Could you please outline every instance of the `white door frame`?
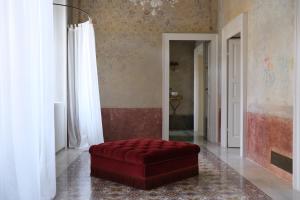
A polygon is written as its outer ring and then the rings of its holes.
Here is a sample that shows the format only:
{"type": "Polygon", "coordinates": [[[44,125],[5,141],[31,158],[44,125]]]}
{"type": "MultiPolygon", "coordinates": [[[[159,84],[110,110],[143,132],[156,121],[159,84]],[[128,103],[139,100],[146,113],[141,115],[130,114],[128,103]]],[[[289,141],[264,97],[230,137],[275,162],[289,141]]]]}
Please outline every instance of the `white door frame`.
{"type": "MultiPolygon", "coordinates": [[[[197,45],[196,45],[194,49],[194,118],[193,122],[194,120],[193,126],[194,124],[194,133],[196,137],[203,136],[203,129],[201,133],[200,131],[199,129],[200,123],[199,124],[200,113],[200,106],[199,102],[200,96],[199,87],[200,89],[199,70],[199,60],[198,56],[199,56],[201,52],[202,56],[204,52],[204,45],[205,44],[201,43],[197,45]],[[201,50],[200,48],[201,46],[201,50]]],[[[204,64],[204,56],[203,59],[203,67],[205,67],[204,64]]],[[[203,128],[203,123],[202,126],[202,130],[203,128]]],[[[204,113],[203,114],[204,116],[204,113]]]]}
{"type": "Polygon", "coordinates": [[[218,127],[218,66],[218,42],[217,44],[218,34],[193,33],[164,33],[162,36],[162,87],[162,138],[169,141],[169,78],[170,48],[170,41],[176,40],[197,41],[210,41],[211,47],[210,61],[211,71],[211,75],[209,79],[211,81],[210,86],[211,84],[211,99],[213,100],[211,103],[211,117],[210,121],[211,121],[210,133],[208,133],[208,141],[215,143],[218,141],[218,133],[217,135],[218,127]]]}
{"type": "Polygon", "coordinates": [[[240,108],[241,115],[240,113],[241,118],[240,125],[240,156],[243,157],[245,156],[245,151],[246,145],[245,144],[246,136],[245,138],[247,120],[246,114],[247,104],[246,100],[247,91],[246,93],[247,85],[247,39],[248,41],[247,34],[247,13],[243,13],[228,23],[222,30],[222,50],[221,73],[221,118],[221,146],[227,148],[228,143],[227,138],[227,104],[228,106],[227,97],[227,66],[228,60],[227,55],[228,43],[228,39],[232,38],[238,34],[240,34],[241,40],[241,68],[240,73],[241,77],[240,82],[240,87],[241,91],[240,94],[241,98],[240,102],[241,110],[240,108]]]}
{"type": "Polygon", "coordinates": [[[298,0],[296,2],[296,7],[295,12],[296,20],[296,28],[295,32],[296,46],[295,56],[296,60],[295,64],[294,89],[294,99],[293,114],[294,112],[293,121],[293,185],[294,189],[299,190],[300,190],[300,86],[299,88],[300,82],[300,13],[299,15],[300,9],[300,1],[298,0]]]}

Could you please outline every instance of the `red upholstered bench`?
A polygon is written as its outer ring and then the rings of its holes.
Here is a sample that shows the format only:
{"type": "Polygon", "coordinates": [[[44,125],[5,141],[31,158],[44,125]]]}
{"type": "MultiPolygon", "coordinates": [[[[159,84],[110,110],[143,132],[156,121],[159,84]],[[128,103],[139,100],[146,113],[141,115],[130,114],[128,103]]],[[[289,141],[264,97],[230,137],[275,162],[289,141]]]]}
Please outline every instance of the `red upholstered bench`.
{"type": "Polygon", "coordinates": [[[201,151],[198,145],[182,142],[177,142],[160,140],[146,139],[133,139],[110,142],[106,142],[102,144],[91,146],[89,151],[91,155],[91,176],[107,179],[142,189],[150,189],[172,182],[193,176],[198,175],[198,153],[201,151]]]}

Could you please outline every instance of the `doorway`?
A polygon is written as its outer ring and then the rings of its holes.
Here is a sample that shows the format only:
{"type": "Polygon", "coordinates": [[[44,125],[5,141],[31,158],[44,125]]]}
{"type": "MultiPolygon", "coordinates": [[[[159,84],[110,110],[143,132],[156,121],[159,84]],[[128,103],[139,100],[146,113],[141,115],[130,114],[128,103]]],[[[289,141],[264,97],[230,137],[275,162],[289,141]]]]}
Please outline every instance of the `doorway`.
{"type": "MultiPolygon", "coordinates": [[[[218,87],[218,81],[217,58],[218,60],[217,51],[217,34],[213,34],[175,33],[164,33],[163,36],[163,53],[162,57],[163,83],[163,89],[162,93],[163,99],[162,105],[163,111],[163,117],[162,122],[163,126],[162,133],[162,138],[169,141],[170,120],[169,122],[171,111],[170,101],[173,98],[171,94],[175,95],[179,95],[179,92],[177,91],[170,90],[170,78],[171,68],[173,64],[177,65],[176,61],[172,61],[170,55],[170,45],[172,41],[193,41],[194,43],[204,41],[208,43],[208,50],[207,60],[209,66],[207,74],[210,78],[207,79],[208,91],[208,97],[210,98],[208,107],[207,124],[207,140],[214,143],[218,141],[217,135],[218,116],[217,112],[218,104],[218,87]]],[[[199,136],[199,131],[194,131],[194,127],[197,122],[199,127],[198,119],[195,124],[193,119],[193,137],[196,138],[199,136]]],[[[193,97],[199,99],[199,95],[193,97]]]]}
{"type": "Polygon", "coordinates": [[[208,53],[209,42],[205,41],[186,41],[172,40],[170,43],[170,81],[169,104],[169,140],[193,142],[196,139],[207,139],[208,126],[209,120],[209,107],[210,101],[207,99],[210,93],[208,83],[208,71],[210,70],[208,67],[208,53]]]}
{"type": "Polygon", "coordinates": [[[222,30],[222,52],[221,75],[221,116],[221,145],[226,148],[231,147],[240,147],[240,156],[245,157],[246,139],[244,135],[246,132],[246,109],[247,101],[246,103],[247,84],[246,75],[247,69],[247,14],[243,13],[227,24],[222,30]],[[229,70],[236,70],[230,75],[229,70]],[[236,74],[234,79],[232,74],[236,74]]]}
{"type": "Polygon", "coordinates": [[[194,114],[194,110],[193,99],[195,94],[193,90],[194,74],[194,59],[193,57],[195,45],[195,41],[184,41],[170,40],[170,63],[169,86],[170,84],[169,99],[170,106],[169,115],[169,139],[175,141],[183,141],[192,142],[194,137],[194,131],[193,133],[194,126],[193,122],[194,114]]]}

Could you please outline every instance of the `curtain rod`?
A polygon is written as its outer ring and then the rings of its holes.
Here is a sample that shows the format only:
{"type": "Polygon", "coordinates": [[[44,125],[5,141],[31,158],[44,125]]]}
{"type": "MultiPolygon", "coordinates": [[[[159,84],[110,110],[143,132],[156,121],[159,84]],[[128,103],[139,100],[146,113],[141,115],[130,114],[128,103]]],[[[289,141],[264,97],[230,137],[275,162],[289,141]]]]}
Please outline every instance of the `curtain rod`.
{"type": "Polygon", "coordinates": [[[92,20],[92,19],[89,14],[89,13],[82,9],[74,6],[62,4],[57,3],[53,3],[53,5],[60,6],[68,7],[74,9],[78,10],[82,12],[87,15],[90,21],[92,20]]]}

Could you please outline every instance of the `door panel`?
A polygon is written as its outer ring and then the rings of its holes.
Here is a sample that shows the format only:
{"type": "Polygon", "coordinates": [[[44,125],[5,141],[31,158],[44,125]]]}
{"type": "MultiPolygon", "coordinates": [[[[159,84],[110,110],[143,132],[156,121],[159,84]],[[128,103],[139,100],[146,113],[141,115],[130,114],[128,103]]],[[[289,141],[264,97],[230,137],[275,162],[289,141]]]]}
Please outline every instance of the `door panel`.
{"type": "Polygon", "coordinates": [[[240,119],[241,121],[240,112],[240,76],[241,62],[241,58],[240,54],[241,52],[240,43],[240,39],[230,39],[228,42],[228,147],[240,147],[240,119]]]}

